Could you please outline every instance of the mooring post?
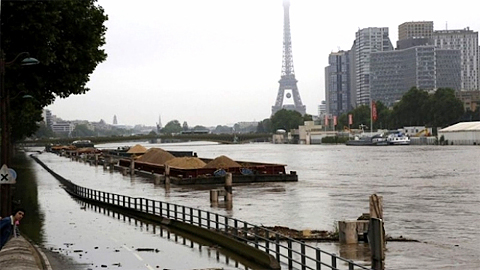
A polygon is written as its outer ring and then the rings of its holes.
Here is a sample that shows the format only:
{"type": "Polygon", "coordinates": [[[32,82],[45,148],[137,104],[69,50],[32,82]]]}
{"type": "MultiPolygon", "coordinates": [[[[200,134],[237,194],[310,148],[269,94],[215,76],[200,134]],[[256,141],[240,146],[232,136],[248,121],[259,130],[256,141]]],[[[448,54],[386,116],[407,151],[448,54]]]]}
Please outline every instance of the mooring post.
{"type": "Polygon", "coordinates": [[[232,173],[227,173],[225,176],[225,190],[226,192],[225,197],[225,201],[228,202],[232,202],[232,198],[233,196],[232,192],[233,192],[232,184],[233,180],[232,173]]]}
{"type": "Polygon", "coordinates": [[[95,157],[95,166],[98,166],[98,154],[95,153],[94,155],[95,157]]]}
{"type": "Polygon", "coordinates": [[[368,241],[370,246],[371,252],[372,268],[376,270],[385,270],[385,236],[383,214],[383,197],[374,194],[370,196],[370,219],[368,231],[368,241]]]}
{"type": "Polygon", "coordinates": [[[157,174],[155,175],[154,176],[154,184],[156,185],[160,185],[161,183],[161,176],[157,174]]]}
{"type": "Polygon", "coordinates": [[[383,196],[379,196],[376,194],[374,194],[369,197],[369,203],[370,217],[373,218],[383,219],[383,196]]]}
{"type": "Polygon", "coordinates": [[[135,171],[135,162],[133,154],[131,157],[130,164],[130,174],[133,175],[134,175],[135,171]]]}
{"type": "Polygon", "coordinates": [[[109,160],[109,166],[111,173],[114,169],[114,166],[113,157],[110,157],[109,160]]]}
{"type": "Polygon", "coordinates": [[[165,183],[166,187],[168,185],[170,185],[170,166],[168,165],[164,165],[165,167],[165,183]]]}
{"type": "Polygon", "coordinates": [[[358,242],[357,224],[356,221],[350,221],[344,220],[346,221],[338,221],[339,238],[339,242],[342,244],[357,244],[358,242]]]}
{"type": "Polygon", "coordinates": [[[232,187],[233,179],[232,173],[227,173],[225,176],[225,197],[224,197],[226,205],[225,205],[227,210],[231,210],[233,207],[233,191],[232,187]]]}
{"type": "Polygon", "coordinates": [[[218,190],[214,189],[211,189],[210,192],[210,202],[213,203],[218,203],[218,190]]]}
{"type": "Polygon", "coordinates": [[[384,231],[383,220],[376,218],[371,218],[369,225],[369,234],[368,234],[371,253],[372,269],[377,270],[385,270],[385,254],[384,250],[385,246],[384,237],[384,231]]]}

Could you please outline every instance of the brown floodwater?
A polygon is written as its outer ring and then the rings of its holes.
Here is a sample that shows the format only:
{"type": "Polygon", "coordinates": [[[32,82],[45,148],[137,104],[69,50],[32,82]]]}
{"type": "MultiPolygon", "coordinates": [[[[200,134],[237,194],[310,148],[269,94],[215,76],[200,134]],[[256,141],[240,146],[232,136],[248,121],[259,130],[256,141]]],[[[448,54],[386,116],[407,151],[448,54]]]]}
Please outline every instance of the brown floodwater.
{"type": "MultiPolygon", "coordinates": [[[[165,201],[208,210],[256,224],[268,226],[278,225],[298,229],[334,230],[339,220],[354,219],[368,211],[368,197],[374,193],[383,196],[386,235],[418,240],[418,242],[387,242],[386,269],[480,269],[480,232],[477,228],[480,221],[480,148],[476,146],[412,146],[356,147],[340,145],[285,145],[263,144],[223,145],[210,143],[156,144],[143,143],[145,147],[160,147],[166,150],[195,151],[199,157],[212,158],[225,155],[235,160],[287,164],[287,171],[296,171],[300,181],[293,183],[269,183],[234,186],[232,210],[210,206],[208,187],[183,187],[173,186],[167,190],[161,185],[155,185],[152,180],[137,176],[124,176],[117,172],[104,171],[102,167],[92,166],[47,153],[43,153],[37,156],[57,173],[79,185],[104,191],[165,201]]],[[[72,199],[58,186],[58,182],[39,166],[32,165],[38,187],[39,217],[43,223],[38,235],[38,241],[53,248],[65,248],[82,263],[101,266],[103,257],[108,254],[109,261],[104,263],[111,266],[128,254],[143,264],[134,269],[143,269],[147,266],[178,269],[220,267],[236,269],[246,266],[210,249],[201,248],[202,244],[187,244],[160,236],[145,225],[103,213],[90,207],[83,209],[81,203],[72,199]],[[158,248],[161,252],[141,253],[142,261],[133,254],[138,246],[158,248]],[[176,255],[169,266],[161,265],[158,258],[172,252],[176,255]],[[95,245],[100,235],[106,239],[95,245]],[[74,250],[82,250],[88,253],[75,254],[74,250]]],[[[368,249],[361,245],[354,248],[333,243],[311,243],[325,250],[368,265],[368,249]]],[[[116,148],[120,146],[137,144],[131,143],[97,145],[98,148],[116,148]]]]}

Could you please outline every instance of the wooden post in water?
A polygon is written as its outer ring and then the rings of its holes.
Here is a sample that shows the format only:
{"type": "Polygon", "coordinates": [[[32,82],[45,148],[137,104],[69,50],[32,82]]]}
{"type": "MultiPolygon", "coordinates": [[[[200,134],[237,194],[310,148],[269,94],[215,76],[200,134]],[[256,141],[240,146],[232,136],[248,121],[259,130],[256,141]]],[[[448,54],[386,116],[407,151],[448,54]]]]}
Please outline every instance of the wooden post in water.
{"type": "Polygon", "coordinates": [[[226,192],[225,197],[225,201],[228,202],[232,202],[233,192],[232,184],[233,182],[233,178],[232,173],[227,173],[225,176],[225,190],[226,192]]]}
{"type": "Polygon", "coordinates": [[[372,269],[377,270],[385,270],[385,255],[384,248],[385,250],[384,231],[383,220],[376,218],[371,218],[369,225],[369,242],[371,253],[372,269]]]}
{"type": "Polygon", "coordinates": [[[159,175],[154,175],[154,184],[156,185],[160,185],[161,183],[161,176],[159,175]]]}
{"type": "Polygon", "coordinates": [[[357,224],[356,222],[358,221],[338,221],[339,238],[339,242],[342,244],[357,244],[358,242],[357,224]]]}
{"type": "Polygon", "coordinates": [[[133,175],[134,175],[135,171],[135,162],[133,154],[131,157],[130,164],[130,174],[133,175]]]}
{"type": "Polygon", "coordinates": [[[233,182],[233,178],[232,173],[227,173],[225,176],[225,197],[226,209],[228,210],[232,209],[233,205],[233,187],[232,189],[233,182]]]}
{"type": "Polygon", "coordinates": [[[375,194],[370,196],[369,204],[370,206],[370,219],[368,233],[368,240],[370,247],[371,252],[372,268],[376,270],[385,270],[385,236],[383,216],[383,196],[379,196],[375,194]]]}
{"type": "Polygon", "coordinates": [[[164,165],[165,167],[165,191],[167,195],[170,191],[170,166],[168,165],[164,165]]]}
{"type": "Polygon", "coordinates": [[[384,220],[383,219],[383,196],[379,196],[376,194],[374,194],[369,197],[369,202],[370,218],[376,218],[384,220]]]}
{"type": "Polygon", "coordinates": [[[110,172],[113,172],[114,168],[114,166],[113,157],[110,157],[109,160],[109,164],[110,172]]]}
{"type": "Polygon", "coordinates": [[[218,203],[218,190],[214,189],[211,189],[210,192],[210,202],[215,204],[218,203]]]}

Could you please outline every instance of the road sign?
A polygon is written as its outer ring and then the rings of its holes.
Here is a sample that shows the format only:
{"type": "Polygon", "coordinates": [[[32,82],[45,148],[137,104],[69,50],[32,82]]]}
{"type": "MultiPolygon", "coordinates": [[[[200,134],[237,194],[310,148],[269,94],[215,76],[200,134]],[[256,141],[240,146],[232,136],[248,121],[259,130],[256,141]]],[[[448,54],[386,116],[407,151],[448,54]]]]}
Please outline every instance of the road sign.
{"type": "Polygon", "coordinates": [[[17,175],[15,171],[12,169],[7,167],[5,163],[0,169],[0,184],[15,184],[16,182],[17,175]]]}

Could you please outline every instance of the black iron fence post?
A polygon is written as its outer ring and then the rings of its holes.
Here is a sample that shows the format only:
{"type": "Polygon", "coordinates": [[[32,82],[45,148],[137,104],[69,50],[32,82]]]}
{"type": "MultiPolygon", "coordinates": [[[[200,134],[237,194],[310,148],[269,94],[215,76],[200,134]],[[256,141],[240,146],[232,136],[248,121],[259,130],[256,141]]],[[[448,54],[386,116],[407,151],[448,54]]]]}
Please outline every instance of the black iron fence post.
{"type": "Polygon", "coordinates": [[[291,269],[292,269],[293,264],[292,259],[292,243],[291,239],[287,239],[288,253],[288,268],[291,269]]]}

